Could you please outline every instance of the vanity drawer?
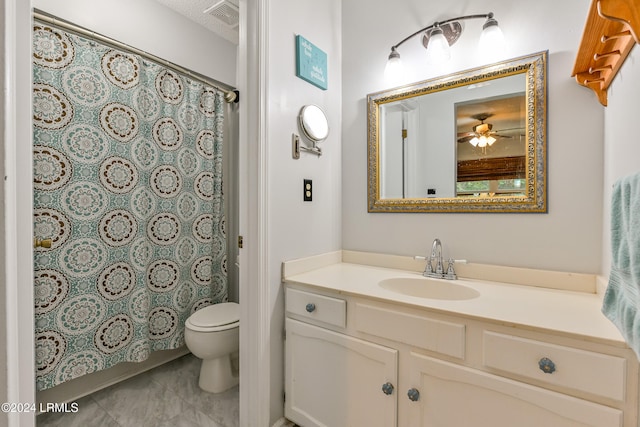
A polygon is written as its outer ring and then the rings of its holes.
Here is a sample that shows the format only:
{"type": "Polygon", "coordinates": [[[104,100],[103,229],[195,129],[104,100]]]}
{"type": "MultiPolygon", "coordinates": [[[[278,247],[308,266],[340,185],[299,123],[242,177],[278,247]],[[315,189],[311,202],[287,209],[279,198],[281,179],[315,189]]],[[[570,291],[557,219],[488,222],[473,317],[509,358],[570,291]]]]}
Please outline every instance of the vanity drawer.
{"type": "Polygon", "coordinates": [[[416,314],[411,314],[358,302],[355,307],[356,330],[372,335],[411,345],[415,347],[424,349],[461,359],[465,359],[465,325],[432,318],[416,314]]]}
{"type": "Polygon", "coordinates": [[[625,397],[626,359],[614,356],[567,347],[489,331],[483,331],[483,363],[485,367],[550,384],[568,388],[623,402],[625,397]]]}
{"type": "Polygon", "coordinates": [[[285,297],[285,301],[286,311],[291,314],[297,315],[303,318],[319,322],[344,328],[346,327],[346,301],[341,299],[330,297],[296,289],[286,288],[285,297]]]}

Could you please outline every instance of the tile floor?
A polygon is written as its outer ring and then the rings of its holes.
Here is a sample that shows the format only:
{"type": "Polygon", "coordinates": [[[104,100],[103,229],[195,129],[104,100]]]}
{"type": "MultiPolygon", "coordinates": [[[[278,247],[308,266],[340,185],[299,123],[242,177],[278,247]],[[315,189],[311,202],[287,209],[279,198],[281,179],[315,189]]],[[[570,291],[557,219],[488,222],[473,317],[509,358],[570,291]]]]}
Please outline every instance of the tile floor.
{"type": "Polygon", "coordinates": [[[202,391],[198,386],[200,362],[194,355],[189,354],[149,371],[78,400],[78,413],[48,413],[37,416],[37,427],[201,427],[237,427],[239,423],[239,388],[237,387],[223,393],[213,394],[202,391]]]}

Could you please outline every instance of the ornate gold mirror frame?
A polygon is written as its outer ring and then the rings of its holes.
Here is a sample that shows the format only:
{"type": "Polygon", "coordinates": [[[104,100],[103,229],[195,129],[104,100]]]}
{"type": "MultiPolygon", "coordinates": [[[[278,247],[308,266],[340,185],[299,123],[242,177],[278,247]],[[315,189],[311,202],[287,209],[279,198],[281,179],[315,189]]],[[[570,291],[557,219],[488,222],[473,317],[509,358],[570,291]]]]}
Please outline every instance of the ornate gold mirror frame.
{"type": "MultiPolygon", "coordinates": [[[[546,169],[547,165],[546,140],[546,112],[547,96],[546,73],[548,52],[539,53],[404,86],[367,95],[368,139],[368,212],[518,212],[547,212],[546,169]],[[387,104],[463,87],[473,87],[492,84],[492,80],[500,79],[515,75],[524,75],[525,86],[521,89],[525,96],[524,113],[524,132],[521,136],[524,140],[525,148],[524,163],[527,171],[523,175],[524,185],[518,195],[481,192],[462,195],[457,193],[455,197],[428,197],[422,198],[400,197],[381,198],[381,129],[383,116],[381,109],[387,104]]],[[[457,140],[456,129],[450,129],[450,136],[440,140],[427,142],[433,144],[456,144],[457,140]]],[[[455,111],[456,105],[438,105],[439,108],[455,111]]],[[[460,169],[460,163],[455,156],[451,159],[460,169]]],[[[413,163],[425,161],[424,159],[413,159],[413,163]]]]}

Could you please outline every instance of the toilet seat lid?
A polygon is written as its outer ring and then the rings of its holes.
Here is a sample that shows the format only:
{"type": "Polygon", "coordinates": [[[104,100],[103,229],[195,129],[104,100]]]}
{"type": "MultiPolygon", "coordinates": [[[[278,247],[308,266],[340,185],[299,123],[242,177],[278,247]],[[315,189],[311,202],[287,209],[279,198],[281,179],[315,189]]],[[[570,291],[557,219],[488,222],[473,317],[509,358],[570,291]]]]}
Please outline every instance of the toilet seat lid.
{"type": "Polygon", "coordinates": [[[227,303],[219,303],[205,307],[197,311],[188,318],[189,322],[195,326],[200,327],[215,327],[227,325],[234,323],[239,322],[239,304],[232,302],[227,303]]]}

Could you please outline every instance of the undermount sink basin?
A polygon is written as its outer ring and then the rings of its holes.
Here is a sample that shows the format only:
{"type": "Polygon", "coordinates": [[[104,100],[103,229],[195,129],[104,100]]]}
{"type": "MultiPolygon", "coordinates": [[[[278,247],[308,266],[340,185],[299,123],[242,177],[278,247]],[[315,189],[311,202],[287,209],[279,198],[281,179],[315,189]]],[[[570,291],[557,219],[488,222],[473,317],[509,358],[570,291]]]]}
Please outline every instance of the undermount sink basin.
{"type": "Polygon", "coordinates": [[[405,295],[423,298],[445,300],[464,300],[476,298],[481,294],[478,291],[469,287],[449,281],[437,280],[426,278],[415,278],[404,277],[400,278],[392,278],[383,280],[379,282],[379,286],[385,289],[405,295]]]}

